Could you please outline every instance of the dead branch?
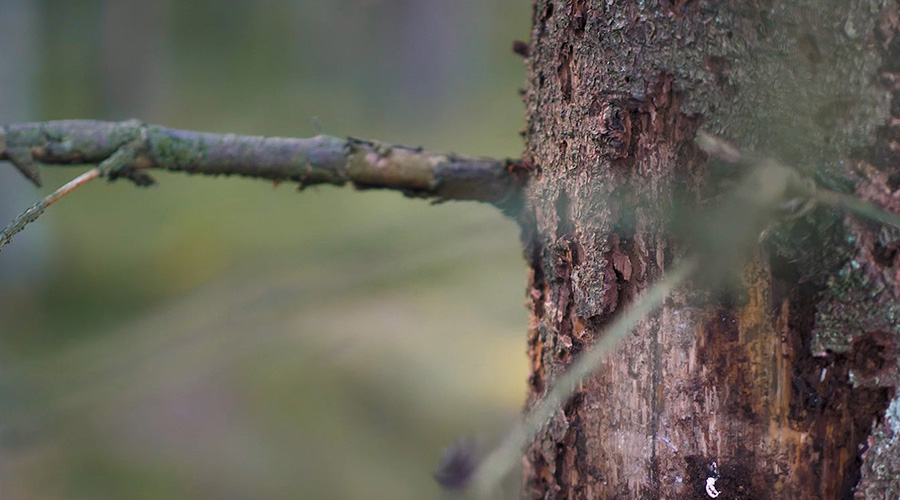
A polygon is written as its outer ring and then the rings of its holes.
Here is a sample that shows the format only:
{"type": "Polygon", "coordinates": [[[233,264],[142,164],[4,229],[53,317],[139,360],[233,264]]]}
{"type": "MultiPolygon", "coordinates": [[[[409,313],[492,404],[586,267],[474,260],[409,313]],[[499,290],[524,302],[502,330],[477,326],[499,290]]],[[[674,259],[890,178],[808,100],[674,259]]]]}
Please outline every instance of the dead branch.
{"type": "Polygon", "coordinates": [[[527,169],[519,168],[515,161],[434,153],[412,148],[350,138],[344,139],[321,135],[306,139],[217,134],[180,130],[145,124],[139,121],[109,122],[86,120],[68,120],[0,126],[0,160],[10,161],[26,178],[40,186],[40,166],[97,165],[95,169],[75,179],[22,213],[0,232],[0,249],[28,224],[34,221],[54,202],[89,180],[103,176],[113,180],[126,177],[141,187],[156,184],[146,170],[155,169],[214,176],[236,175],[299,184],[300,188],[316,184],[352,185],[360,189],[393,189],[412,197],[429,198],[436,202],[451,200],[473,200],[491,203],[510,214],[517,213],[522,200],[521,191],[527,169]]]}
{"type": "Polygon", "coordinates": [[[0,160],[7,160],[34,183],[40,184],[39,167],[45,165],[70,165],[99,164],[117,154],[127,157],[101,172],[110,179],[127,178],[139,185],[150,185],[155,182],[145,171],[155,169],[215,176],[237,175],[279,182],[294,182],[303,187],[320,184],[344,185],[351,184],[358,188],[374,188],[398,190],[409,196],[428,198],[438,201],[455,200],[475,200],[491,203],[507,210],[517,205],[523,180],[514,160],[470,157],[435,153],[412,148],[350,138],[344,139],[321,135],[307,139],[218,134],[180,130],[145,124],[139,121],[109,122],[86,120],[70,120],[6,125],[0,128],[0,160]]]}

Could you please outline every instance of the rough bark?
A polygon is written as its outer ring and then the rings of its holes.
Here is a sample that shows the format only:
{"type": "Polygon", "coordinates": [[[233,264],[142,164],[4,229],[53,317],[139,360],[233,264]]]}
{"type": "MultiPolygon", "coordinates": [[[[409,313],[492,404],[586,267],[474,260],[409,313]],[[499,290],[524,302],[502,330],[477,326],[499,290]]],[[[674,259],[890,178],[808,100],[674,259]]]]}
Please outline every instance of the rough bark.
{"type": "MultiPolygon", "coordinates": [[[[530,401],[537,401],[574,355],[591,343],[613,316],[667,271],[679,254],[704,250],[669,230],[668,217],[685,198],[698,206],[713,204],[719,185],[710,179],[710,161],[692,143],[701,127],[746,149],[777,157],[831,188],[848,190],[893,212],[900,212],[900,103],[900,15],[895,1],[735,0],[536,0],[528,64],[526,161],[535,167],[522,220],[527,254],[531,261],[529,354],[531,358],[530,401]]],[[[898,498],[900,488],[900,403],[897,399],[900,277],[900,233],[820,208],[768,232],[766,243],[739,271],[743,291],[725,294],[682,291],[624,342],[619,353],[586,382],[527,452],[526,498],[710,498],[709,478],[722,498],[898,498]]]]}

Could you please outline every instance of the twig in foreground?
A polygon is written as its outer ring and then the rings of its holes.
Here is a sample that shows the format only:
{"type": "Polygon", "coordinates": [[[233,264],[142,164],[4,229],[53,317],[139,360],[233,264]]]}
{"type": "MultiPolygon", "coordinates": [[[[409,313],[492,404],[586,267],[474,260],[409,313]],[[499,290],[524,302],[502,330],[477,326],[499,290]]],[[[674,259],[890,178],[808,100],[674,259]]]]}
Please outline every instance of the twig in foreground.
{"type": "Polygon", "coordinates": [[[900,215],[882,209],[873,204],[860,199],[855,196],[824,189],[818,189],[815,194],[815,201],[836,208],[841,208],[876,222],[889,225],[894,227],[900,229],[900,215]]]}
{"type": "Polygon", "coordinates": [[[548,422],[553,415],[571,396],[583,380],[591,375],[633,328],[648,315],[656,311],[675,288],[684,283],[700,267],[697,258],[689,258],[677,265],[671,273],[651,287],[641,301],[633,305],[618,319],[612,323],[595,344],[578,356],[525,418],[509,432],[499,446],[490,453],[475,473],[472,484],[475,494],[482,498],[488,497],[506,475],[521,459],[522,450],[548,422]]]}
{"type": "Polygon", "coordinates": [[[820,187],[811,178],[805,178],[795,169],[785,165],[772,158],[763,158],[749,155],[723,139],[700,131],[697,135],[696,143],[705,152],[712,157],[730,164],[745,164],[753,168],[768,167],[777,167],[797,174],[791,177],[785,177],[790,185],[786,187],[793,192],[795,199],[786,199],[781,202],[782,208],[790,218],[805,214],[817,203],[846,211],[882,224],[886,224],[900,229],[900,215],[885,210],[852,194],[838,192],[820,187]]]}
{"type": "Polygon", "coordinates": [[[21,231],[29,224],[39,218],[48,207],[65,196],[87,183],[101,176],[102,172],[99,168],[94,168],[77,177],[64,185],[32,206],[14,219],[11,223],[0,232],[0,250],[11,241],[15,234],[21,231]]]}

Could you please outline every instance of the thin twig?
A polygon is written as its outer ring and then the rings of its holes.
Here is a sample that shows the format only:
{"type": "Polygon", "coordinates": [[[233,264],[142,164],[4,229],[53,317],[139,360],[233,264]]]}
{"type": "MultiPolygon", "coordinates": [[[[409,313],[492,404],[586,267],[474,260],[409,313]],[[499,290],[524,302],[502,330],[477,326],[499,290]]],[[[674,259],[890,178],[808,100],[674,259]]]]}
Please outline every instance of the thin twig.
{"type": "Polygon", "coordinates": [[[718,137],[701,131],[697,133],[695,140],[696,144],[706,153],[711,157],[715,158],[724,162],[732,164],[740,163],[743,158],[742,152],[737,148],[728,142],[718,137]]]}
{"type": "Polygon", "coordinates": [[[633,305],[606,329],[595,344],[578,356],[525,418],[509,432],[499,446],[488,455],[475,474],[472,484],[475,494],[483,498],[488,497],[506,475],[521,459],[522,450],[548,422],[558,409],[568,400],[585,378],[594,373],[603,361],[611,355],[619,344],[645,317],[659,309],[673,290],[685,282],[699,267],[698,259],[688,259],[680,263],[663,279],[651,287],[640,302],[633,305]]]}
{"type": "Polygon", "coordinates": [[[89,182],[101,176],[102,172],[100,168],[94,168],[80,175],[71,181],[62,186],[38,202],[18,216],[5,228],[0,233],[0,250],[11,241],[14,236],[25,228],[29,224],[39,218],[47,208],[62,198],[89,182]]]}

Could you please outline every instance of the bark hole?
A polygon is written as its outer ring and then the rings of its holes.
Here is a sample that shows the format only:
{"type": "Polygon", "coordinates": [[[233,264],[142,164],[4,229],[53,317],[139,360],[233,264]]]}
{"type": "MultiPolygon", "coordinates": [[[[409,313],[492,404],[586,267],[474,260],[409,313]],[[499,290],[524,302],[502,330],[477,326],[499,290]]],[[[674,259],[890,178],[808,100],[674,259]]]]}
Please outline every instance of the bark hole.
{"type": "Polygon", "coordinates": [[[859,384],[878,383],[878,378],[890,375],[896,355],[895,349],[891,336],[884,332],[872,332],[853,340],[849,357],[849,363],[854,381],[859,384]]]}
{"type": "MultiPolygon", "coordinates": [[[[557,227],[556,235],[558,240],[573,235],[575,229],[570,212],[570,201],[569,197],[565,192],[561,192],[557,199],[556,205],[557,227]]],[[[564,151],[565,140],[560,147],[564,151]]]]}
{"type": "Polygon", "coordinates": [[[896,172],[889,175],[887,181],[887,185],[892,192],[896,192],[900,187],[900,172],[896,172]]]}
{"type": "Polygon", "coordinates": [[[584,0],[572,0],[572,23],[571,25],[573,33],[578,37],[583,36],[586,25],[586,16],[584,0]]]}
{"type": "MultiPolygon", "coordinates": [[[[872,252],[875,261],[881,268],[891,268],[893,267],[898,254],[898,248],[896,244],[888,244],[888,243],[880,241],[875,242],[872,252]]],[[[898,176],[898,180],[900,180],[900,176],[898,176]]]]}
{"type": "Polygon", "coordinates": [[[557,74],[559,81],[561,94],[564,102],[569,103],[572,97],[572,69],[571,67],[573,51],[572,45],[564,44],[559,55],[559,63],[557,69],[557,74]]]}

